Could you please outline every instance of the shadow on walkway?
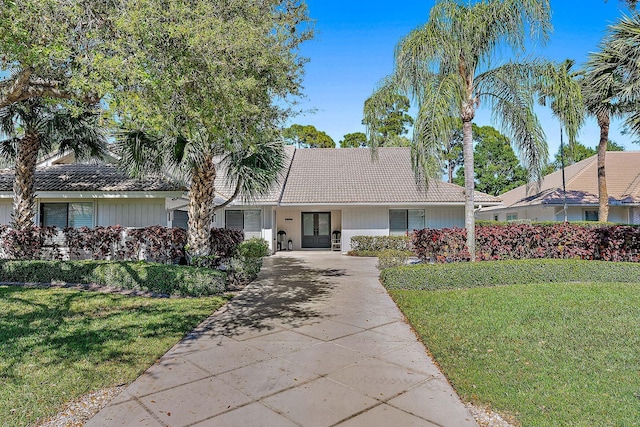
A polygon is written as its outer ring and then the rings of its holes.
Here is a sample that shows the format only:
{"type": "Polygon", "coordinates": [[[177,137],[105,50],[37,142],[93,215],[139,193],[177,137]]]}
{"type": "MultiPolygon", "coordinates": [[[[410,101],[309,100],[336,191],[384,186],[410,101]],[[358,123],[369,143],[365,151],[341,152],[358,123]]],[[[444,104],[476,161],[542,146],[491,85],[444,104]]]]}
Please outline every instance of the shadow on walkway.
{"type": "Polygon", "coordinates": [[[265,264],[257,280],[248,286],[226,306],[224,310],[209,319],[185,338],[185,341],[196,339],[203,335],[234,337],[245,333],[275,329],[276,324],[295,327],[314,319],[320,319],[328,317],[315,307],[326,301],[329,294],[336,284],[330,278],[349,275],[342,269],[312,269],[299,259],[284,257],[270,257],[265,260],[265,264]]]}

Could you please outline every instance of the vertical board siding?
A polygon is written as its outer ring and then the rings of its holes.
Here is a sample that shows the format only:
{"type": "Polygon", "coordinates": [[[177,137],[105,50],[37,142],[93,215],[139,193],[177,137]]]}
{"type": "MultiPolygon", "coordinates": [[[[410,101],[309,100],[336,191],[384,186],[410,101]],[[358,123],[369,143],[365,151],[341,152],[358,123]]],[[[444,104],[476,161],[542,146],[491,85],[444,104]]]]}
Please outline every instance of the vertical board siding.
{"type": "Polygon", "coordinates": [[[374,236],[384,236],[389,234],[388,211],[390,210],[386,207],[368,207],[364,208],[347,208],[342,211],[342,251],[347,251],[351,250],[351,237],[363,235],[374,236]]]}
{"type": "Polygon", "coordinates": [[[164,200],[128,199],[126,200],[100,200],[97,204],[97,221],[96,225],[101,226],[120,225],[124,227],[142,227],[154,225],[167,226],[167,218],[164,200]]]}
{"type": "Polygon", "coordinates": [[[425,212],[425,227],[437,229],[443,228],[464,227],[464,206],[456,207],[428,207],[427,205],[425,212]]]}
{"type": "Polygon", "coordinates": [[[7,225],[11,222],[12,204],[11,200],[3,201],[5,200],[1,201],[0,202],[0,225],[7,225]]]}

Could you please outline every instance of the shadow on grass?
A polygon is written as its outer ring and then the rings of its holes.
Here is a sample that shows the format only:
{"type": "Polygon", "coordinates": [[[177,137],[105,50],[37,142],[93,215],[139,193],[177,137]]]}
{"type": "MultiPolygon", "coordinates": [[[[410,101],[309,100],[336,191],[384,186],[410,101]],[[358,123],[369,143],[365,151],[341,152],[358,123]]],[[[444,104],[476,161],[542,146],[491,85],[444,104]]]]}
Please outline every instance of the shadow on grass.
{"type": "Polygon", "coordinates": [[[246,288],[227,305],[224,311],[212,317],[186,337],[186,340],[192,340],[206,334],[216,336],[235,336],[254,331],[272,330],[278,324],[297,326],[314,319],[321,319],[327,317],[314,307],[315,304],[322,304],[328,297],[335,284],[328,278],[348,275],[344,269],[315,269],[307,267],[301,260],[281,257],[270,257],[265,259],[264,267],[257,280],[246,288]]]}
{"type": "Polygon", "coordinates": [[[0,286],[0,305],[3,309],[0,315],[0,382],[22,379],[24,366],[36,363],[35,369],[42,369],[59,364],[72,365],[77,362],[88,361],[96,365],[103,363],[121,363],[134,364],[143,352],[132,344],[148,339],[172,336],[176,338],[186,333],[203,318],[203,314],[186,313],[180,305],[159,303],[166,300],[158,300],[154,305],[143,299],[133,299],[119,295],[89,292],[59,291],[53,292],[16,286],[0,286]],[[18,366],[22,372],[16,372],[18,366]]]}

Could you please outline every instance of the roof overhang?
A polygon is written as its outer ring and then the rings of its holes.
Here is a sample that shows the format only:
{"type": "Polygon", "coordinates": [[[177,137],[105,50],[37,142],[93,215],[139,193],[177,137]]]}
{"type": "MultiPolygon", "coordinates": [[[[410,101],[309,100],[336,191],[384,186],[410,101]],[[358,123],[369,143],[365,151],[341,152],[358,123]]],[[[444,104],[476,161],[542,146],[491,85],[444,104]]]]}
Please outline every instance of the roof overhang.
{"type": "MultiPolygon", "coordinates": [[[[36,193],[36,198],[79,199],[128,199],[155,199],[180,198],[184,191],[151,191],[147,192],[143,191],[108,191],[110,192],[100,191],[74,192],[69,191],[47,191],[36,193]]],[[[0,199],[13,199],[13,192],[0,192],[0,199]]]]}

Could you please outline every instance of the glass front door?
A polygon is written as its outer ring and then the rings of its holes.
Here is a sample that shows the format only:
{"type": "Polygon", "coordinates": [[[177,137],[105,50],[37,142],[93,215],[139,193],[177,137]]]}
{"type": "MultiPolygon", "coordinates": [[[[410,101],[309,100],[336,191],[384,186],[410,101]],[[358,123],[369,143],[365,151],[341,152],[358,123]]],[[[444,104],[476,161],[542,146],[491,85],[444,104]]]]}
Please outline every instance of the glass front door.
{"type": "Polygon", "coordinates": [[[311,213],[302,213],[302,248],[331,248],[331,214],[328,212],[313,212],[311,213]]]}

